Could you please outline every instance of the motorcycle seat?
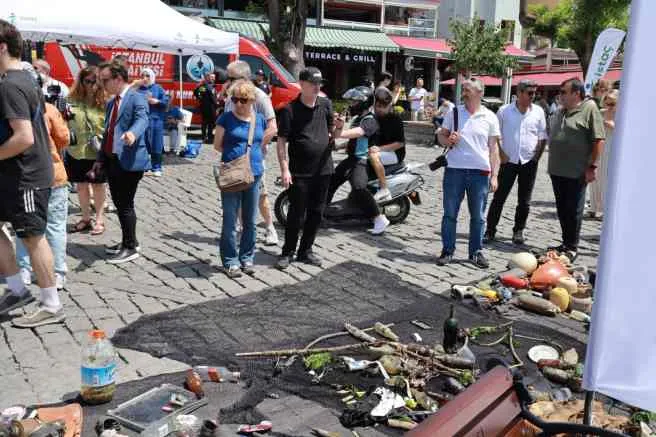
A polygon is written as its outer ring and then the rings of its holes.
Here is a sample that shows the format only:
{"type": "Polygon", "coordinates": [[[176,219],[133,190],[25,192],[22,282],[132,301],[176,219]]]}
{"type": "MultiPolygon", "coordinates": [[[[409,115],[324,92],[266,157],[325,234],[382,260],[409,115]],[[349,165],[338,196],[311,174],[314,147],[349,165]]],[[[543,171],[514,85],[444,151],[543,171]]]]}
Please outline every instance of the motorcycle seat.
{"type": "Polygon", "coordinates": [[[404,162],[400,162],[395,164],[384,166],[385,171],[385,175],[389,175],[398,173],[406,170],[406,165],[404,162]]]}

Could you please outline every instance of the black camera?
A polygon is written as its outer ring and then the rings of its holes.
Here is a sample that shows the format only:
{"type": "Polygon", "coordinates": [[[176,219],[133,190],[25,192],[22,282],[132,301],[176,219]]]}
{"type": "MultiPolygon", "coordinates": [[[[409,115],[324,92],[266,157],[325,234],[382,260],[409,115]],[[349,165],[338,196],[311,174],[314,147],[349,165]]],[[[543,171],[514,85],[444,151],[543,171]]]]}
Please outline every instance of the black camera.
{"type": "Polygon", "coordinates": [[[439,168],[446,167],[448,163],[447,161],[446,154],[441,154],[443,155],[438,156],[435,160],[428,165],[428,166],[431,171],[435,171],[439,169],[439,168]]]}

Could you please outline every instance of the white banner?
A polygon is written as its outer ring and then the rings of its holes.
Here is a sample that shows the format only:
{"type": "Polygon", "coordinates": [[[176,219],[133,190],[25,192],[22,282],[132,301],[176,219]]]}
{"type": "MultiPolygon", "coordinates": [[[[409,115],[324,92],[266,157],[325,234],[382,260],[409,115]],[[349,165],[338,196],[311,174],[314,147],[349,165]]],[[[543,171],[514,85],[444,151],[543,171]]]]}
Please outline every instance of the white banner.
{"type": "Polygon", "coordinates": [[[631,20],[624,60],[624,70],[614,136],[610,149],[610,164],[605,211],[591,328],[584,375],[584,389],[600,392],[635,406],[656,412],[656,204],[653,197],[656,149],[653,145],[653,103],[656,99],[656,89],[651,85],[656,65],[653,46],[656,39],[656,0],[634,0],[631,5],[631,20]]]}
{"type": "Polygon", "coordinates": [[[608,70],[625,36],[625,32],[621,30],[613,28],[608,28],[599,35],[596,41],[593,52],[585,79],[585,88],[587,94],[592,94],[592,88],[596,82],[602,78],[608,70]]]}

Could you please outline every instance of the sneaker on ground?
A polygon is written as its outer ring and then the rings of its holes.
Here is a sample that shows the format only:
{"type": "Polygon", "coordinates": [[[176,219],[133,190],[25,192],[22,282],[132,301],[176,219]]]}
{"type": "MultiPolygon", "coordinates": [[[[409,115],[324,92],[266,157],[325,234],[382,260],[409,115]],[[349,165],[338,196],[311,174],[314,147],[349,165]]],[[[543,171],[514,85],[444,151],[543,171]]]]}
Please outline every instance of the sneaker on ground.
{"type": "Polygon", "coordinates": [[[481,251],[479,251],[469,258],[471,262],[481,269],[485,269],[489,268],[489,263],[481,251]]]}
{"type": "Polygon", "coordinates": [[[274,226],[272,224],[271,226],[267,228],[265,236],[265,245],[270,246],[274,246],[278,244],[279,240],[277,232],[274,226]]]}
{"type": "Polygon", "coordinates": [[[452,262],[453,258],[453,255],[445,252],[442,252],[438,258],[436,262],[438,266],[444,266],[452,262]]]}
{"type": "Polygon", "coordinates": [[[276,264],[276,268],[280,270],[286,270],[290,265],[292,261],[292,256],[288,255],[284,255],[280,256],[276,264]]]}
{"type": "Polygon", "coordinates": [[[135,249],[129,249],[125,248],[120,251],[117,255],[107,261],[107,263],[112,264],[120,264],[132,261],[140,257],[139,252],[135,249]]]}
{"type": "Polygon", "coordinates": [[[302,254],[297,256],[297,261],[307,264],[313,265],[317,267],[321,267],[322,266],[322,262],[320,258],[319,258],[311,252],[306,252],[308,253],[302,254]]]}
{"type": "Polygon", "coordinates": [[[514,244],[519,245],[520,245],[524,244],[525,240],[522,230],[516,230],[518,231],[514,231],[512,240],[514,244]]]}
{"type": "Polygon", "coordinates": [[[384,216],[380,216],[375,219],[374,224],[374,228],[370,229],[368,232],[373,235],[379,235],[383,234],[390,223],[388,219],[384,216]]]}
{"type": "Polygon", "coordinates": [[[156,170],[152,172],[152,176],[158,177],[162,177],[163,174],[161,170],[156,170]]]}
{"type": "Polygon", "coordinates": [[[255,270],[254,266],[252,262],[247,262],[242,264],[242,268],[241,269],[244,274],[251,275],[255,274],[255,270]]]}
{"type": "Polygon", "coordinates": [[[35,311],[22,317],[12,320],[12,324],[16,327],[23,328],[34,328],[40,326],[63,322],[65,319],[65,315],[63,311],[63,307],[54,312],[40,305],[35,311]]]}
{"type": "MultiPolygon", "coordinates": [[[[105,253],[111,255],[116,255],[122,251],[123,247],[122,248],[122,243],[120,243],[110,246],[105,246],[105,253]]],[[[136,251],[140,253],[140,248],[141,249],[139,245],[136,246],[136,251]]]]}
{"type": "Polygon", "coordinates": [[[63,274],[59,273],[55,273],[55,277],[56,287],[58,291],[60,291],[64,289],[66,282],[66,276],[63,274]]]}
{"type": "Polygon", "coordinates": [[[228,277],[232,279],[237,278],[242,276],[242,272],[239,266],[234,265],[226,268],[224,268],[225,273],[228,277]]]}
{"type": "Polygon", "coordinates": [[[5,292],[0,298],[0,315],[4,315],[12,311],[28,304],[35,300],[31,293],[26,289],[23,294],[19,296],[14,294],[9,290],[5,290],[5,292]]]}
{"type": "Polygon", "coordinates": [[[29,269],[25,268],[21,268],[20,270],[21,278],[26,287],[32,284],[32,273],[29,269]]]}
{"type": "Polygon", "coordinates": [[[380,188],[374,195],[374,199],[378,202],[384,201],[386,200],[390,200],[392,197],[390,190],[387,188],[380,188]]]}
{"type": "Polygon", "coordinates": [[[492,242],[495,241],[495,233],[490,231],[486,231],[483,237],[483,244],[487,244],[492,242]]]}

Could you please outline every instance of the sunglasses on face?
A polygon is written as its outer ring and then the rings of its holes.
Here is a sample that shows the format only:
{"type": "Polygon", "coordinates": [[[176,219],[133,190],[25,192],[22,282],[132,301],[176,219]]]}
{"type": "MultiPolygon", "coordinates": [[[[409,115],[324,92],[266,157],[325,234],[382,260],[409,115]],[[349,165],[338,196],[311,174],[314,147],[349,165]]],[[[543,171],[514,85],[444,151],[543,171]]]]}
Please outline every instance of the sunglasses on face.
{"type": "Polygon", "coordinates": [[[96,84],[96,77],[89,79],[84,79],[83,82],[86,85],[92,85],[96,84]]]}
{"type": "Polygon", "coordinates": [[[250,101],[250,99],[248,98],[232,96],[231,99],[232,102],[236,104],[238,103],[245,104],[249,103],[250,101]]]}
{"type": "Polygon", "coordinates": [[[232,77],[228,77],[228,79],[226,80],[231,81],[235,81],[240,80],[240,78],[232,77]]]}
{"type": "Polygon", "coordinates": [[[533,97],[536,95],[536,91],[525,91],[525,92],[528,96],[533,97]]]}

